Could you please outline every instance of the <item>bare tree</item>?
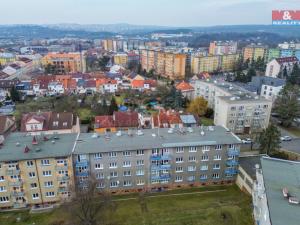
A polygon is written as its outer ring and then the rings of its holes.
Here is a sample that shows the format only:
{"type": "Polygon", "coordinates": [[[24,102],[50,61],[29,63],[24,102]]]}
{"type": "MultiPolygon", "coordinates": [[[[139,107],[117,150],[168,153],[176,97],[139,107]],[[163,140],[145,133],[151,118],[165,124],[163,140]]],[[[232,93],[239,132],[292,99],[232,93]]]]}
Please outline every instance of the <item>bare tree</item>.
{"type": "Polygon", "coordinates": [[[67,211],[69,214],[70,219],[69,220],[71,225],[104,225],[113,224],[112,220],[113,216],[112,216],[116,209],[116,204],[112,201],[111,196],[109,192],[101,191],[97,190],[97,182],[94,178],[90,178],[82,183],[78,183],[77,187],[78,188],[74,189],[75,194],[70,202],[65,203],[67,211]]]}

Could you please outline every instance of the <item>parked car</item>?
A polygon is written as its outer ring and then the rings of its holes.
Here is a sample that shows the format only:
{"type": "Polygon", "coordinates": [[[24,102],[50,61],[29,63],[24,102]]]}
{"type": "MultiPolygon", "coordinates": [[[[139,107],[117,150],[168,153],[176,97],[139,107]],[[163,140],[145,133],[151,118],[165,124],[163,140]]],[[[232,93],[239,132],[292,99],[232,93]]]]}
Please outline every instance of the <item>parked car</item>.
{"type": "Polygon", "coordinates": [[[242,142],[244,144],[251,144],[252,142],[253,141],[249,138],[245,138],[247,139],[243,139],[242,142]]]}
{"type": "Polygon", "coordinates": [[[290,141],[293,139],[289,136],[284,136],[279,139],[282,141],[290,141]]]}

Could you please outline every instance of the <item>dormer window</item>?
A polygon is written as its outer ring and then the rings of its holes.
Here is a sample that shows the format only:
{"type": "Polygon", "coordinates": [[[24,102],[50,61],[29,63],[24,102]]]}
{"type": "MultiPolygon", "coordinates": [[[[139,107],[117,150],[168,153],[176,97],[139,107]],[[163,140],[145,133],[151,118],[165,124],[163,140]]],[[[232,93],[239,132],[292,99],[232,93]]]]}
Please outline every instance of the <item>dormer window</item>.
{"type": "Polygon", "coordinates": [[[63,125],[65,128],[67,126],[67,122],[64,122],[63,125]]]}
{"type": "Polygon", "coordinates": [[[53,126],[58,126],[58,121],[54,121],[53,124],[53,126]]]}

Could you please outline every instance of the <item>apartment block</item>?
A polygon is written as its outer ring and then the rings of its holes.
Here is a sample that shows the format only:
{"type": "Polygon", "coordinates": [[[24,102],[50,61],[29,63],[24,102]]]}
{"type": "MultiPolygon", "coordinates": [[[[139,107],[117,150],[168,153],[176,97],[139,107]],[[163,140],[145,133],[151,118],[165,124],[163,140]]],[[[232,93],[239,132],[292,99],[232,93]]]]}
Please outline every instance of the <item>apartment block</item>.
{"type": "Polygon", "coordinates": [[[268,127],[269,123],[272,105],[272,101],[259,96],[254,96],[243,94],[244,95],[232,96],[220,96],[216,97],[215,109],[214,120],[215,125],[223,126],[227,128],[231,131],[235,133],[247,133],[245,134],[260,132],[268,127]]]}
{"type": "Polygon", "coordinates": [[[88,184],[85,182],[89,177],[93,177],[97,182],[97,189],[104,189],[114,192],[124,192],[142,190],[158,190],[176,187],[216,184],[232,183],[236,177],[240,144],[240,139],[222,127],[199,127],[197,128],[177,129],[171,128],[163,128],[152,130],[141,130],[123,133],[119,132],[111,135],[81,134],[78,139],[73,156],[76,180],[79,187],[83,187],[88,184]]]}
{"type": "Polygon", "coordinates": [[[0,51],[0,65],[4,66],[5,65],[9,63],[11,63],[15,61],[16,61],[16,55],[12,53],[5,53],[7,52],[1,53],[0,51]]]}
{"type": "Polygon", "coordinates": [[[238,53],[237,52],[237,42],[229,41],[225,42],[219,41],[213,41],[215,42],[211,42],[209,48],[209,54],[214,55],[234,54],[238,53]]]}
{"type": "Polygon", "coordinates": [[[199,74],[203,72],[215,72],[219,70],[219,56],[202,56],[192,55],[191,62],[191,72],[194,74],[199,74]]]}
{"type": "Polygon", "coordinates": [[[124,67],[127,66],[128,62],[128,55],[124,53],[123,54],[121,53],[114,55],[114,64],[124,66],[124,67]]]}
{"type": "Polygon", "coordinates": [[[228,55],[224,55],[220,56],[220,71],[226,72],[233,71],[235,68],[237,62],[240,56],[239,54],[226,54],[228,55]]]}
{"type": "Polygon", "coordinates": [[[245,61],[250,60],[250,61],[254,60],[256,61],[259,57],[261,58],[265,58],[267,50],[267,48],[269,47],[258,44],[256,46],[254,43],[243,48],[243,60],[245,61]]]}
{"type": "Polygon", "coordinates": [[[35,207],[49,205],[66,200],[71,196],[71,187],[74,183],[72,159],[71,156],[77,134],[66,134],[41,136],[29,136],[24,133],[11,133],[4,142],[1,148],[0,155],[0,208],[14,209],[27,207],[30,206],[35,207]]]}
{"type": "Polygon", "coordinates": [[[42,60],[42,64],[43,66],[47,66],[49,64],[55,67],[55,70],[56,74],[63,74],[79,72],[86,72],[86,62],[85,58],[84,53],[77,52],[69,53],[63,53],[51,52],[44,56],[42,60]]]}

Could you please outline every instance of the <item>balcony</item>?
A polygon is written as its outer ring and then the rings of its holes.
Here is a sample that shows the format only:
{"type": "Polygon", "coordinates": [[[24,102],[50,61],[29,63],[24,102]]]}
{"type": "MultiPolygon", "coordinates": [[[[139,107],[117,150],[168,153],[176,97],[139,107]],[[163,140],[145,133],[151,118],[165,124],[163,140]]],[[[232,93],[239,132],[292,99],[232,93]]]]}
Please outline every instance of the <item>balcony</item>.
{"type": "Polygon", "coordinates": [[[164,154],[166,155],[151,155],[150,159],[154,161],[166,160],[170,160],[171,158],[169,154],[164,154]]]}
{"type": "Polygon", "coordinates": [[[229,149],[228,152],[228,156],[238,156],[240,153],[240,151],[236,149],[229,149]]]}
{"type": "Polygon", "coordinates": [[[24,197],[24,192],[20,192],[14,191],[13,193],[12,191],[12,196],[17,197],[24,197]]]}
{"type": "Polygon", "coordinates": [[[57,179],[59,181],[67,181],[71,178],[68,176],[58,176],[57,179]]]}
{"type": "Polygon", "coordinates": [[[228,168],[226,169],[225,170],[225,174],[234,175],[238,173],[237,169],[233,168],[228,168]]]}
{"type": "Polygon", "coordinates": [[[15,175],[20,175],[20,170],[16,169],[7,169],[6,171],[6,175],[10,176],[15,175]]]}
{"type": "Polygon", "coordinates": [[[236,166],[239,164],[238,161],[232,160],[227,160],[226,165],[231,167],[236,166]]]}
{"type": "Polygon", "coordinates": [[[84,171],[82,172],[76,171],[76,176],[86,177],[89,176],[89,172],[88,171],[84,171]]]}
{"type": "Polygon", "coordinates": [[[59,187],[58,190],[59,193],[67,192],[69,190],[65,187],[59,187]]]}
{"type": "Polygon", "coordinates": [[[151,170],[167,170],[171,169],[171,165],[151,165],[151,170]]]}
{"type": "Polygon", "coordinates": [[[89,161],[86,160],[82,161],[78,162],[80,161],[76,161],[75,166],[78,167],[87,167],[89,163],[87,162],[89,161]]]}
{"type": "Polygon", "coordinates": [[[157,175],[151,176],[151,180],[157,180],[161,181],[162,180],[167,180],[165,179],[169,180],[171,178],[170,174],[162,174],[158,176],[157,175]]]}
{"type": "Polygon", "coordinates": [[[12,186],[17,187],[22,186],[23,183],[22,180],[18,180],[14,181],[9,181],[9,186],[12,186]]]}
{"type": "Polygon", "coordinates": [[[26,208],[27,206],[27,204],[25,203],[20,203],[16,202],[13,204],[13,208],[15,209],[26,208]]]}

